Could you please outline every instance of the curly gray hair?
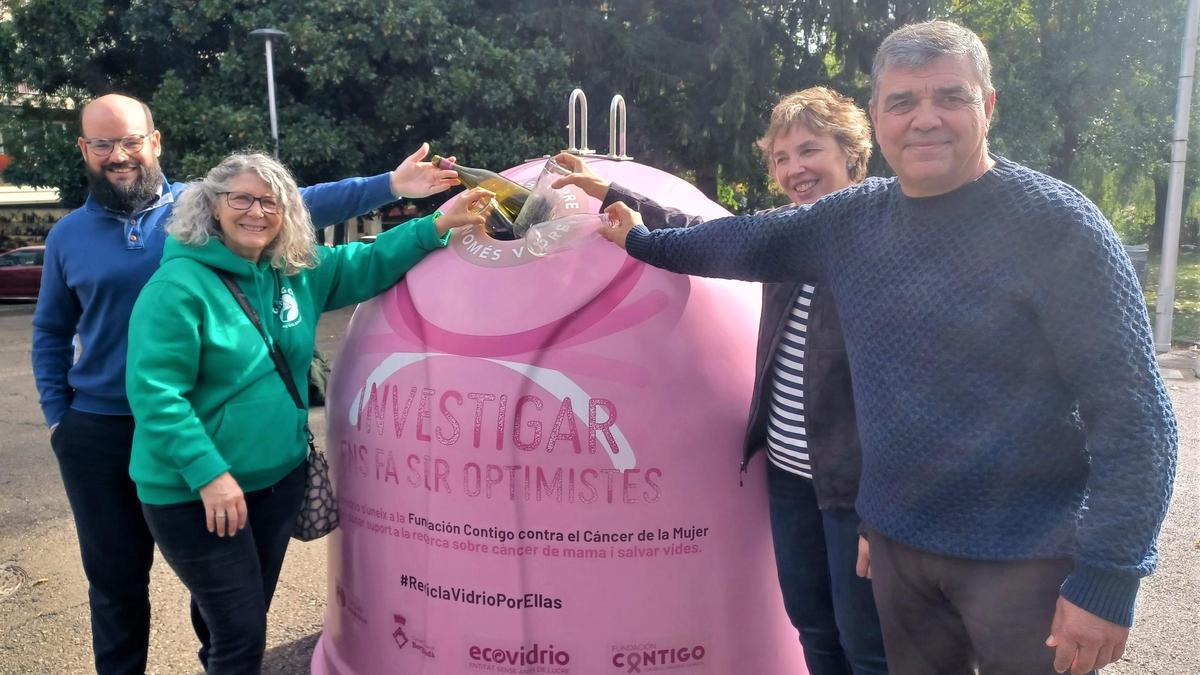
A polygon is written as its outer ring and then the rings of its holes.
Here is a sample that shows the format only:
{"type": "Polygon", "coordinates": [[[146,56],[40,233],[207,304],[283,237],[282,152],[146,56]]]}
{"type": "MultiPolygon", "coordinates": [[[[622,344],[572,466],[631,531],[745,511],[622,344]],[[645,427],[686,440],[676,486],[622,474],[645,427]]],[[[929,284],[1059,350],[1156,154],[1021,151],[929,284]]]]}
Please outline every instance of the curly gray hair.
{"type": "Polygon", "coordinates": [[[207,173],[203,179],[189,183],[181,195],[166,228],[169,234],[187,245],[202,246],[212,237],[222,240],[222,233],[217,220],[217,205],[222,193],[227,192],[230,181],[238,176],[249,173],[256,175],[269,185],[279,204],[282,223],[280,232],[263,253],[272,266],[286,275],[294,275],[303,269],[316,267],[318,262],[313,224],[294,180],[289,171],[275,159],[262,153],[232,154],[207,173]]]}

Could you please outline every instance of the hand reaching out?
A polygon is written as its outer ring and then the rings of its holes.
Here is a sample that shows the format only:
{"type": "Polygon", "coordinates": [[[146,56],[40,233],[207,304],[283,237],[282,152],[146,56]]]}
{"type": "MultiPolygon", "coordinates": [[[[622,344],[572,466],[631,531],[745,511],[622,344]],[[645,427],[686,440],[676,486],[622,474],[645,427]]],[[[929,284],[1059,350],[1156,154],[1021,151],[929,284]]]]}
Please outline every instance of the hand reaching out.
{"type": "Polygon", "coordinates": [[[590,197],[603,201],[607,194],[611,183],[596,174],[581,157],[567,152],[561,152],[552,159],[573,173],[558,179],[550,186],[554,189],[559,189],[568,185],[574,185],[580,188],[590,197]]]}
{"type": "MultiPolygon", "coordinates": [[[[391,188],[393,195],[397,197],[419,198],[438,193],[459,184],[457,173],[452,170],[435,168],[431,163],[422,161],[429,153],[429,143],[423,143],[420,147],[391,172],[391,188]]],[[[453,161],[453,157],[447,159],[453,161]]]]}

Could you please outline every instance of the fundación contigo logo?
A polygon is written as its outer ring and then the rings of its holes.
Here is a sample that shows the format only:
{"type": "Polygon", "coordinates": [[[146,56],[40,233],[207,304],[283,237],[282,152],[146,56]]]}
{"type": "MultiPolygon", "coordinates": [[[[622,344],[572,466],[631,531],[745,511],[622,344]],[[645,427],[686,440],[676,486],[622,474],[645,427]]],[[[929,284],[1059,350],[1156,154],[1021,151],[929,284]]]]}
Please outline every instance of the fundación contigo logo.
{"type": "Polygon", "coordinates": [[[700,644],[684,646],[661,648],[655,643],[642,643],[638,644],[613,645],[612,650],[611,666],[627,673],[638,673],[665,670],[673,670],[703,665],[703,660],[706,654],[706,648],[700,644]]]}

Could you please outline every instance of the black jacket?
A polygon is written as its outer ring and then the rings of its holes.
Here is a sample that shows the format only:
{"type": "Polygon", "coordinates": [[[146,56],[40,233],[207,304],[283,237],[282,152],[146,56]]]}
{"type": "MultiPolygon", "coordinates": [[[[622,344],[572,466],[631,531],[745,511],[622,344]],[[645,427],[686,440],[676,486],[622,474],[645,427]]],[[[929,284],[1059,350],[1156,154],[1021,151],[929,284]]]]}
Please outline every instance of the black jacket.
{"type": "MultiPolygon", "coordinates": [[[[816,289],[809,312],[804,373],[805,427],[816,495],[820,509],[853,509],[861,470],[861,451],[856,422],[849,367],[839,318],[830,293],[824,285],[815,285],[816,289]]],[[[767,426],[772,369],[784,328],[802,285],[798,283],[765,283],[757,349],[755,384],[746,434],[742,471],[754,455],[767,447],[767,426]]],[[[620,201],[640,212],[647,228],[689,227],[703,220],[658,204],[619,185],[612,184],[602,206],[620,201]]]]}

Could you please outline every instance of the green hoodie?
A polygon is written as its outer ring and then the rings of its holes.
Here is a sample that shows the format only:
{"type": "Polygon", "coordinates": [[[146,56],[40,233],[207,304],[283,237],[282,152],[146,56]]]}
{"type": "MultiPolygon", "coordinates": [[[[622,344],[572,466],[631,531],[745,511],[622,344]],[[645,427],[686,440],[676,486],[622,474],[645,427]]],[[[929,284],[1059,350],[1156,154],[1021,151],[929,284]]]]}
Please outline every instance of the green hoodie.
{"type": "Polygon", "coordinates": [[[354,243],[334,248],[317,247],[319,265],[286,277],[263,260],[256,264],[234,254],[214,237],[202,246],[190,246],[171,238],[166,243],[162,263],[140,293],[130,318],[126,386],[135,421],[130,472],[142,503],[161,505],[199,500],[198,490],[228,470],[245,493],[272,486],[306,458],[307,408],[298,410],[273,364],[264,341],[214,270],[230,271],[257,311],[272,341],[281,349],[307,405],[307,372],[314,350],[316,326],[321,312],[363,301],[390,287],[430,251],[446,245],[450,235],[438,238],[432,216],[413,220],[380,235],[374,244],[354,243]]]}

